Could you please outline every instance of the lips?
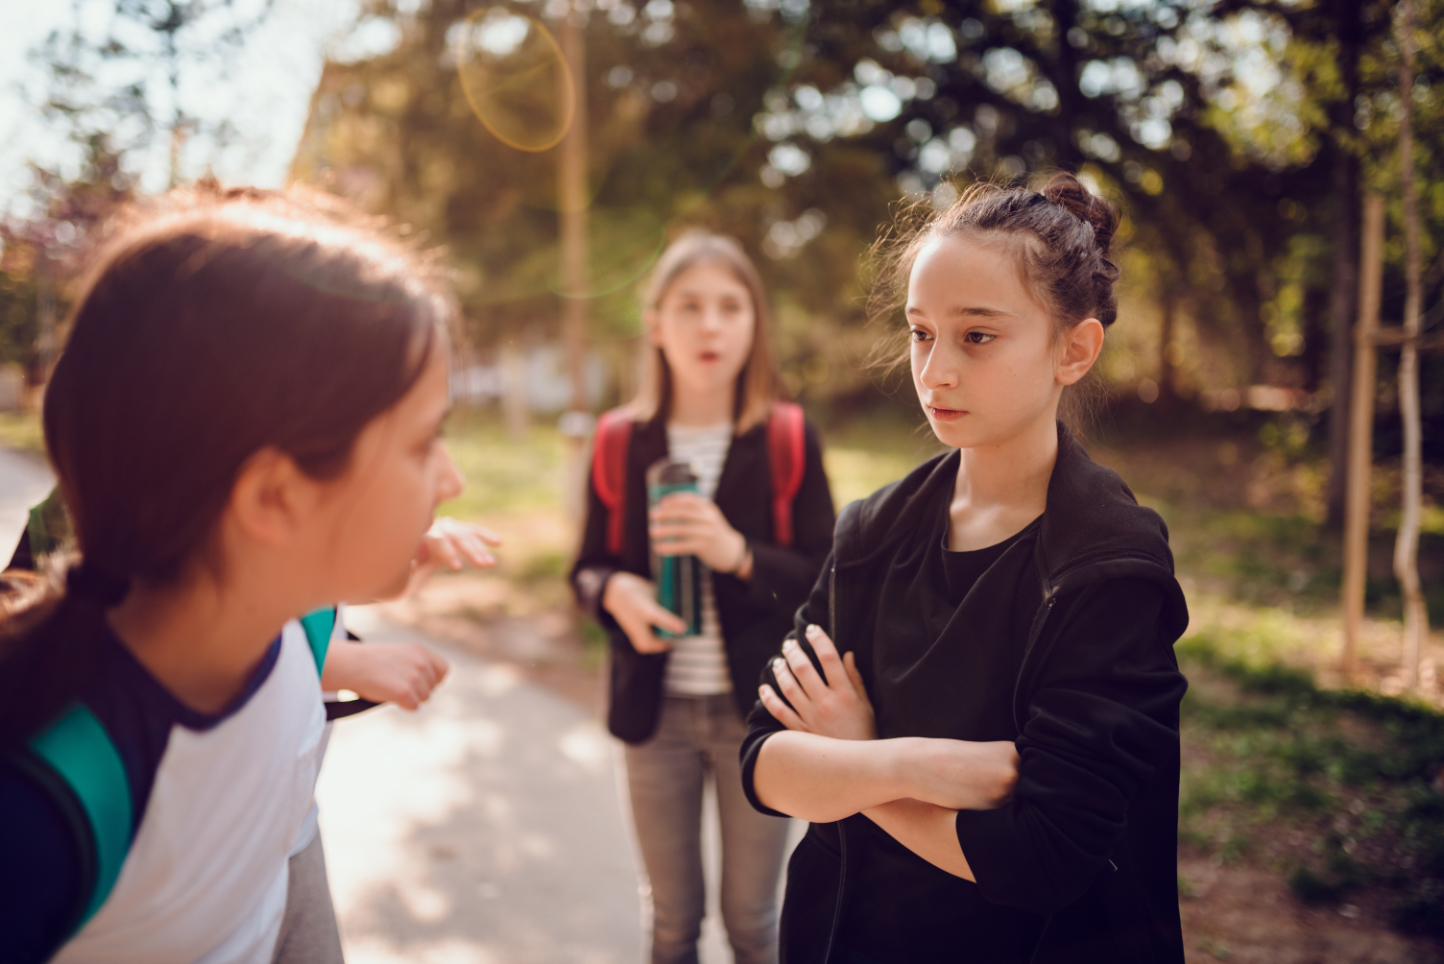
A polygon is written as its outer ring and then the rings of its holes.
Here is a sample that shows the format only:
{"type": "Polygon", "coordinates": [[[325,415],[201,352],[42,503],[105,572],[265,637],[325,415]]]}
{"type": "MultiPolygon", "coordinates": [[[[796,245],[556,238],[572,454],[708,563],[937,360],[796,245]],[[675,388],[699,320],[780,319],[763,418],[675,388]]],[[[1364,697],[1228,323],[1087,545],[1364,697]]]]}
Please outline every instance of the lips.
{"type": "Polygon", "coordinates": [[[928,406],[928,411],[931,417],[937,420],[944,421],[949,421],[958,419],[968,414],[966,410],[959,410],[928,406]]]}
{"type": "Polygon", "coordinates": [[[701,353],[699,357],[702,362],[707,363],[714,363],[720,360],[720,354],[716,352],[711,352],[709,351],[701,353]]]}

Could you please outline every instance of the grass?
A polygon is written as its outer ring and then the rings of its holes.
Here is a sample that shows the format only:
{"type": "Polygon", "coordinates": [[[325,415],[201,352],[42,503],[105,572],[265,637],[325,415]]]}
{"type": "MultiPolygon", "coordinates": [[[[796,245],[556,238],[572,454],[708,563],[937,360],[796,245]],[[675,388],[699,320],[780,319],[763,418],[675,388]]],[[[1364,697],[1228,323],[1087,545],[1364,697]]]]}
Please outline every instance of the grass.
{"type": "Polygon", "coordinates": [[[44,455],[44,444],[43,433],[38,412],[2,412],[0,416],[0,445],[44,455]]]}
{"type": "Polygon", "coordinates": [[[1192,685],[1183,705],[1184,765],[1180,801],[1180,841],[1224,861],[1248,860],[1279,872],[1305,904],[1335,904],[1369,889],[1382,897],[1397,928],[1444,939],[1444,716],[1430,707],[1361,691],[1320,689],[1309,672],[1277,661],[1271,654],[1289,649],[1293,641],[1258,642],[1268,629],[1242,633],[1214,630],[1190,635],[1175,647],[1192,685]]]}

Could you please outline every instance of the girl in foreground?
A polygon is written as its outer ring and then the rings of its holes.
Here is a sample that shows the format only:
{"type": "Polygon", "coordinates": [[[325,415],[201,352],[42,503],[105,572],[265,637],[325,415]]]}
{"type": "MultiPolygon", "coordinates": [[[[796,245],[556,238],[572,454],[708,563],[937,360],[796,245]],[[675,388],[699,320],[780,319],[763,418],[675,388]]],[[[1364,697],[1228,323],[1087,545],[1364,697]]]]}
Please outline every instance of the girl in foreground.
{"type": "Polygon", "coordinates": [[[611,647],[609,729],[623,741],[631,811],[648,882],[652,912],[651,959],[655,964],[695,962],[705,903],[700,834],[704,786],[709,776],[715,787],[722,838],[721,911],[738,964],[766,964],[776,959],[776,894],[788,821],[754,812],[743,795],[736,762],[757,678],[812,584],[830,545],[834,516],[816,433],[790,405],[791,433],[775,429],[781,385],[771,353],[768,311],[757,271],[735,240],[696,232],[680,238],[664,253],[653,273],[644,304],[646,378],[638,400],[605,417],[598,436],[583,546],[572,575],[579,601],[609,632],[611,647]],[[683,622],[659,604],[650,575],[649,542],[659,554],[696,556],[704,564],[701,633],[672,640],[658,638],[653,627],[680,633],[683,622]],[[648,523],[645,471],[668,456],[690,464],[698,477],[699,494],[673,494],[662,500],[648,523]],[[784,508],[790,527],[776,515],[776,443],[792,443],[795,490],[784,508]],[[597,486],[607,481],[607,458],[616,458],[623,499],[615,510],[605,506],[597,486]],[[625,447],[608,445],[611,418],[624,419],[625,447]]]}
{"type": "Polygon", "coordinates": [[[782,926],[785,962],[1182,962],[1176,881],[1179,704],[1186,686],[1170,647],[1188,622],[1161,519],[1136,502],[1117,474],[1094,463],[1056,418],[1061,393],[1092,368],[1116,311],[1116,267],[1107,258],[1115,214],[1069,175],[1056,175],[1042,193],[986,187],[971,191],[905,243],[896,257],[893,284],[904,284],[914,386],[935,435],[952,450],[842,512],[830,561],[765,679],[743,748],[744,784],[756,807],[813,821],[790,863],[782,926]]]}
{"type": "Polygon", "coordinates": [[[437,504],[459,492],[462,480],[437,436],[448,409],[447,340],[451,303],[405,250],[297,202],[242,193],[186,199],[118,232],[87,282],[44,402],[45,438],[82,555],[59,599],[42,600],[0,622],[0,796],[7,819],[0,829],[0,892],[6,893],[5,960],[141,962],[269,962],[276,947],[287,896],[287,858],[305,832],[323,734],[318,657],[293,617],[344,600],[396,595],[405,585],[437,504]],[[80,719],[104,732],[124,769],[131,837],[122,862],[84,846],[52,790],[38,747],[59,719],[80,719]],[[107,865],[118,873],[104,902],[92,901],[107,865]]]}

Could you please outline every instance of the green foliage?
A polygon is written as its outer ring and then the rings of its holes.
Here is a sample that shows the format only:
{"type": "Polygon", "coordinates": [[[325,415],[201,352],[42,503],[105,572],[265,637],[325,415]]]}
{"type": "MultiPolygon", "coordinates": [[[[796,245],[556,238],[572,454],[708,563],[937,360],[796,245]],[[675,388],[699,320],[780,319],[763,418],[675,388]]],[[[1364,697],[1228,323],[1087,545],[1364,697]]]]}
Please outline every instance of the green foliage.
{"type": "Polygon", "coordinates": [[[466,487],[458,498],[442,505],[439,513],[483,521],[490,516],[554,510],[560,501],[564,442],[553,425],[534,425],[528,431],[528,437],[523,443],[511,438],[495,411],[458,408],[454,412],[445,431],[448,448],[466,480],[466,487]]]}
{"type": "Polygon", "coordinates": [[[0,445],[44,455],[43,431],[38,412],[21,412],[19,413],[0,413],[0,445]]]}
{"type": "Polygon", "coordinates": [[[1444,765],[1444,715],[1422,705],[1361,691],[1320,689],[1308,672],[1276,662],[1243,634],[1196,634],[1178,644],[1178,656],[1195,682],[1183,704],[1184,737],[1190,746],[1180,797],[1180,838],[1231,859],[1292,834],[1311,845],[1271,851],[1269,857],[1284,869],[1296,894],[1307,903],[1335,903],[1355,891],[1378,886],[1390,890],[1400,928],[1444,936],[1444,921],[1436,897],[1444,883],[1444,793],[1436,782],[1444,765]]]}
{"type": "Polygon", "coordinates": [[[0,267],[0,363],[10,362],[28,366],[33,360],[40,326],[38,312],[39,288],[32,273],[0,267]]]}

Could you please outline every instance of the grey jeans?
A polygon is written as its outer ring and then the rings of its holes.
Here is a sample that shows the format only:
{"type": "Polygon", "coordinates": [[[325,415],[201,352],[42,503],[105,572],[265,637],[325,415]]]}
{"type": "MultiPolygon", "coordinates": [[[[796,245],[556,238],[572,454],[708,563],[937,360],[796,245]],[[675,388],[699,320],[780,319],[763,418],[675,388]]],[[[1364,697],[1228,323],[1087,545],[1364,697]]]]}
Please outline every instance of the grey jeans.
{"type": "Polygon", "coordinates": [[[701,833],[703,795],[709,774],[716,789],[721,836],[722,866],[720,896],[722,918],[737,964],[774,964],[777,959],[777,892],[789,821],[760,814],[746,800],[740,781],[739,747],[746,731],[730,694],[703,697],[665,696],[658,730],[648,742],[625,748],[625,762],[632,815],[647,879],[652,921],[651,958],[652,964],[695,964],[705,904],[701,833]]]}
{"type": "Polygon", "coordinates": [[[321,836],[318,830],[310,844],[290,858],[287,904],[271,964],[344,964],[339,933],[329,888],[321,836]]]}

